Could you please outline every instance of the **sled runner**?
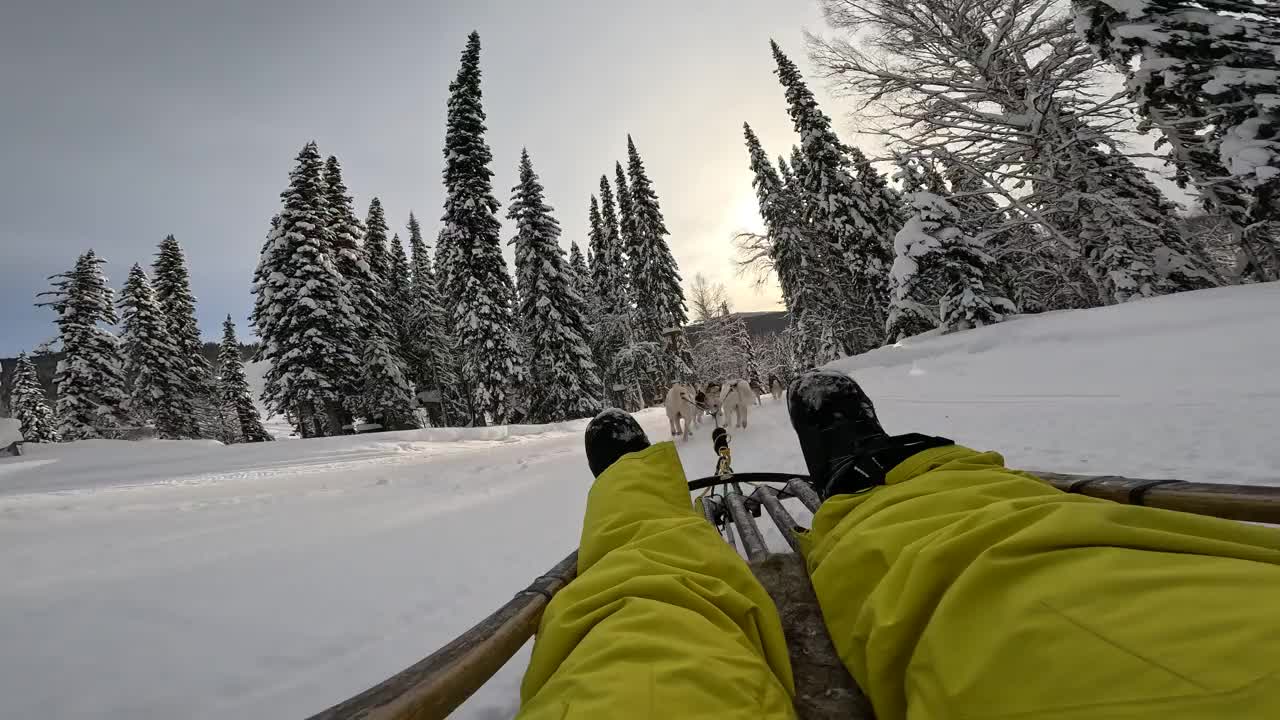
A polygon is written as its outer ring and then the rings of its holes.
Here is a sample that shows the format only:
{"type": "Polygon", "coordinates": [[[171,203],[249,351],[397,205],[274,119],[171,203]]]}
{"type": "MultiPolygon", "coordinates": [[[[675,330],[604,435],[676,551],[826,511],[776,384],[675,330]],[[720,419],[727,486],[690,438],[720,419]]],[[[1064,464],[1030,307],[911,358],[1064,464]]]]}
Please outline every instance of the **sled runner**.
{"type": "MultiPolygon", "coordinates": [[[[778,608],[790,654],[796,689],[795,707],[802,720],[834,718],[873,719],[870,704],[839,661],[825,626],[794,534],[804,531],[782,501],[793,499],[814,513],[821,503],[804,475],[785,473],[735,473],[732,469],[728,435],[719,427],[712,437],[717,456],[716,474],[689,482],[689,492],[698,494],[695,505],[727,542],[740,550],[778,608]],[[757,519],[767,516],[790,546],[791,552],[770,552],[757,519]]],[[[429,720],[446,717],[499,670],[532,637],[551,598],[575,578],[578,558],[574,552],[540,576],[505,605],[441,649],[384,682],[317,715],[310,720],[358,718],[389,720],[429,720]]],[[[1229,485],[1162,480],[1038,473],[1039,478],[1061,490],[1128,504],[1141,505],[1243,521],[1280,524],[1280,487],[1229,485]]]]}

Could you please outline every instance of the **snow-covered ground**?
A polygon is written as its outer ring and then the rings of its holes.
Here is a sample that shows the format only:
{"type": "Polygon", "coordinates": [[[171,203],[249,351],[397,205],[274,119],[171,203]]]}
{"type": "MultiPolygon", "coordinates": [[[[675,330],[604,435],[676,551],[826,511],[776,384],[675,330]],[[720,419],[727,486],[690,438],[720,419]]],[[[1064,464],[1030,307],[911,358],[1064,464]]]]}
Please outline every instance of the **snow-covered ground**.
{"type": "MultiPolygon", "coordinates": [[[[419,431],[229,447],[203,442],[88,442],[62,446],[29,446],[26,457],[0,459],[0,718],[302,718],[371,685],[425,655],[495,608],[575,546],[589,476],[581,451],[582,422],[540,427],[419,431]]],[[[1280,373],[1280,283],[1186,294],[1112,308],[1032,317],[953,336],[917,339],[835,364],[865,384],[890,431],[942,433],[972,446],[1004,450],[1011,464],[1033,468],[1247,483],[1280,482],[1280,373]]],[[[781,405],[767,398],[733,444],[739,470],[802,470],[802,462],[781,405]]],[[[503,718],[512,715],[527,649],[459,713],[468,718],[503,718]]],[[[714,464],[706,425],[681,452],[690,475],[708,473],[714,464]]],[[[667,433],[661,410],[649,410],[641,421],[655,440],[667,433]]]]}

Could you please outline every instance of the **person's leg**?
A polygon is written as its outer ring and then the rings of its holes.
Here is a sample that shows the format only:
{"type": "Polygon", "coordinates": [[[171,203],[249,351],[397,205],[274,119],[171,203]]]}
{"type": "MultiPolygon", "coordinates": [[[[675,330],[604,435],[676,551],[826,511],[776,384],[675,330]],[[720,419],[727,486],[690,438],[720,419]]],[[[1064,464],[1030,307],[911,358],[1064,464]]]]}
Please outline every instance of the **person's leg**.
{"type": "MultiPolygon", "coordinates": [[[[979,453],[938,439],[914,454],[897,439],[871,432],[874,413],[859,412],[860,402],[846,402],[844,433],[862,440],[844,457],[829,442],[813,461],[827,500],[815,517],[805,553],[817,595],[838,653],[872,700],[879,720],[902,718],[1187,718],[1280,717],[1280,531],[1223,520],[1114,503],[1063,493],[1026,474],[1005,469],[998,453],[979,453]],[[877,463],[891,469],[876,476],[877,463]]],[[[797,432],[810,434],[809,448],[819,448],[802,407],[797,432]]]]}
{"type": "MultiPolygon", "coordinates": [[[[632,717],[791,718],[794,689],[786,646],[776,608],[744,562],[692,506],[675,445],[667,442],[623,455],[592,451],[592,433],[588,430],[588,456],[598,477],[589,494],[579,555],[579,577],[558,593],[544,614],[521,690],[521,718],[627,718],[632,717]]],[[[631,418],[602,416],[591,424],[614,422],[628,438],[640,431],[631,418]]],[[[614,443],[617,452],[646,444],[631,440],[614,443]]]]}

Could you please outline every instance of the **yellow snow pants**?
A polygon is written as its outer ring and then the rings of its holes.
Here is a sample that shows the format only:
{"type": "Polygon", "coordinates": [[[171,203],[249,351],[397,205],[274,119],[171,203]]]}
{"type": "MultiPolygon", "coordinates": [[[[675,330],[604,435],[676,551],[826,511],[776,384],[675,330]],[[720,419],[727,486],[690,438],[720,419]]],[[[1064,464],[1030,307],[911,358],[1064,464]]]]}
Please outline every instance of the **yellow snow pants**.
{"type": "MultiPolygon", "coordinates": [[[[870,696],[879,720],[948,718],[1033,720],[1280,718],[1280,530],[1174,512],[1120,505],[1063,493],[1025,474],[1004,469],[1000,455],[951,446],[920,452],[890,472],[886,485],[858,495],[837,496],[824,504],[803,542],[811,577],[835,645],[850,672],[870,696]]],[[[600,477],[589,496],[578,578],[555,598],[544,618],[522,689],[522,718],[791,717],[792,684],[777,614],[746,566],[691,508],[676,453],[666,442],[626,457],[600,477]]]]}

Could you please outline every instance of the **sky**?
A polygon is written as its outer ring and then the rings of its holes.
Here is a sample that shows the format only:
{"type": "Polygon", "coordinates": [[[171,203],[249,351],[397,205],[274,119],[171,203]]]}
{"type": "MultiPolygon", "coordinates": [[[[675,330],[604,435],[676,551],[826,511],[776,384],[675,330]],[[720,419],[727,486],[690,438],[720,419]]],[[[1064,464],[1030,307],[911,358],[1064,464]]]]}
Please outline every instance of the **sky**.
{"type": "MultiPolygon", "coordinates": [[[[220,321],[230,312],[243,337],[249,336],[250,282],[261,246],[298,149],[314,138],[324,155],[337,154],[362,219],[372,196],[381,197],[393,229],[403,233],[410,210],[423,222],[426,238],[435,238],[443,201],[441,173],[447,90],[469,31],[481,34],[484,105],[494,159],[495,193],[506,209],[521,148],[526,146],[564,230],[563,244],[586,242],[588,198],[625,155],[627,132],[632,134],[655,184],[686,288],[696,272],[727,284],[736,310],[780,309],[776,284],[759,287],[735,267],[734,232],[761,229],[741,127],[749,120],[770,154],[786,153],[795,141],[768,43],[775,38],[810,77],[813,90],[850,142],[848,103],[835,103],[809,71],[802,32],[824,28],[817,0],[538,0],[225,0],[217,3],[192,0],[19,0],[5,6],[0,38],[0,356],[9,356],[53,337],[53,312],[32,305],[52,274],[71,268],[77,255],[91,247],[108,260],[107,273],[117,291],[135,261],[149,267],[159,241],[172,232],[187,251],[202,333],[210,340],[220,336],[220,321]]],[[[504,217],[503,240],[514,233],[504,217]]]]}

